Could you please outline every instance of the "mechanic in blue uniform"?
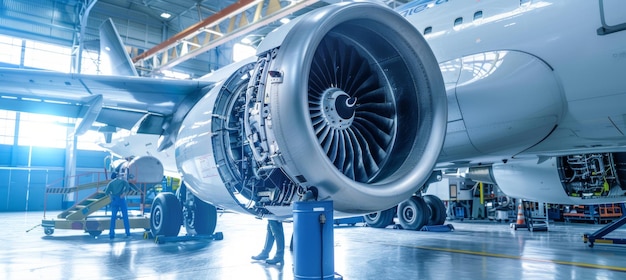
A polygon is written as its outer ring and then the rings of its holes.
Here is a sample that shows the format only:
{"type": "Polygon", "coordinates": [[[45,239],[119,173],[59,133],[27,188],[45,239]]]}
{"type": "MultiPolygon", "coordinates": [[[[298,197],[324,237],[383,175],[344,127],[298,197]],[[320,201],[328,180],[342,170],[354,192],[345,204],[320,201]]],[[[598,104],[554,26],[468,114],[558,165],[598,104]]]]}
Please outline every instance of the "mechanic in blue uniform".
{"type": "Polygon", "coordinates": [[[258,255],[250,257],[254,260],[266,260],[266,263],[271,264],[284,264],[284,251],[285,247],[284,240],[284,233],[283,228],[282,221],[268,219],[267,231],[265,244],[262,252],[258,255]],[[276,251],[274,257],[268,260],[269,254],[275,242],[276,244],[276,251]]]}
{"type": "Polygon", "coordinates": [[[123,222],[125,229],[126,236],[130,238],[130,228],[128,216],[128,211],[126,201],[124,197],[125,192],[130,189],[129,183],[125,180],[117,176],[117,173],[113,172],[111,175],[112,182],[111,180],[105,189],[105,194],[108,194],[111,198],[111,215],[110,230],[109,235],[110,239],[114,239],[115,235],[116,222],[117,216],[118,211],[121,211],[122,215],[123,222]]]}

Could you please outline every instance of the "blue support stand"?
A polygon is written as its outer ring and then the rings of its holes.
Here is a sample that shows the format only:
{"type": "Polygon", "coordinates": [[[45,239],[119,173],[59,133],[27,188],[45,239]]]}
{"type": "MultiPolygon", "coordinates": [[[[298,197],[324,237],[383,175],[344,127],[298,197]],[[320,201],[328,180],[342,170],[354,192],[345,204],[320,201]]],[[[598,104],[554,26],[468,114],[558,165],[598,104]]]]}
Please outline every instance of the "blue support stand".
{"type": "Polygon", "coordinates": [[[589,243],[589,247],[593,247],[594,243],[615,244],[626,244],[626,239],[616,238],[605,238],[606,235],[614,231],[622,226],[626,224],[626,206],[623,202],[621,205],[622,217],[608,224],[595,232],[591,234],[587,233],[583,235],[583,243],[589,243]]]}
{"type": "Polygon", "coordinates": [[[293,239],[294,245],[293,252],[294,260],[294,278],[298,280],[311,279],[334,279],[334,269],[333,205],[332,201],[300,201],[293,204],[294,235],[293,239]]]}

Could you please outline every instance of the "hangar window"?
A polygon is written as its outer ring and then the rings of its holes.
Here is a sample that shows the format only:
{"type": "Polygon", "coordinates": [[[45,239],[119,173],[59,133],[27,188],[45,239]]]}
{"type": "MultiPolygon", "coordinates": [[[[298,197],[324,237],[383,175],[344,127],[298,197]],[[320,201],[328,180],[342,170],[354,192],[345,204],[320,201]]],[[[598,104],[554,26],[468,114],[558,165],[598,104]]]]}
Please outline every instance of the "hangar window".
{"type": "Polygon", "coordinates": [[[70,72],[71,54],[70,48],[56,45],[32,41],[26,41],[26,47],[24,57],[24,66],[68,73],[70,72]]]}
{"type": "Polygon", "coordinates": [[[105,149],[99,146],[98,143],[103,143],[105,142],[103,133],[92,130],[88,130],[84,135],[78,136],[77,140],[77,144],[76,148],[80,150],[87,150],[104,151],[105,149]]]}
{"type": "Polygon", "coordinates": [[[463,18],[461,17],[459,17],[455,19],[454,23],[454,27],[456,27],[462,24],[463,22],[463,18]]]}
{"type": "Polygon", "coordinates": [[[27,146],[34,146],[58,148],[65,148],[68,136],[74,127],[73,122],[70,122],[70,118],[38,114],[26,113],[20,113],[19,129],[18,136],[18,145],[27,146]]]}
{"type": "MultiPolygon", "coordinates": [[[[27,146],[58,148],[66,148],[67,142],[72,140],[71,136],[75,125],[75,119],[71,118],[40,114],[24,113],[20,113],[18,141],[18,145],[27,146]]],[[[89,130],[85,134],[78,136],[76,148],[80,150],[105,150],[96,143],[104,143],[104,135],[100,132],[89,130]]],[[[0,123],[2,120],[2,111],[0,111],[0,123]]],[[[0,126],[0,134],[4,133],[0,126]]],[[[0,135],[0,141],[4,140],[0,135]]]]}
{"type": "Polygon", "coordinates": [[[87,50],[83,50],[82,54],[81,69],[80,73],[85,74],[100,74],[98,66],[99,66],[99,56],[98,52],[87,50]]]}
{"type": "Polygon", "coordinates": [[[22,40],[20,39],[0,35],[0,62],[12,64],[16,65],[20,65],[21,56],[22,40]]]}
{"type": "Polygon", "coordinates": [[[181,72],[177,71],[166,70],[162,70],[161,73],[162,73],[164,78],[179,79],[192,79],[191,74],[181,72]]]}
{"type": "Polygon", "coordinates": [[[432,33],[432,27],[430,26],[426,28],[425,28],[423,32],[424,36],[425,35],[432,33]]]}
{"type": "Polygon", "coordinates": [[[16,116],[16,112],[12,111],[0,110],[0,144],[9,145],[14,145],[15,131],[16,116]]]}

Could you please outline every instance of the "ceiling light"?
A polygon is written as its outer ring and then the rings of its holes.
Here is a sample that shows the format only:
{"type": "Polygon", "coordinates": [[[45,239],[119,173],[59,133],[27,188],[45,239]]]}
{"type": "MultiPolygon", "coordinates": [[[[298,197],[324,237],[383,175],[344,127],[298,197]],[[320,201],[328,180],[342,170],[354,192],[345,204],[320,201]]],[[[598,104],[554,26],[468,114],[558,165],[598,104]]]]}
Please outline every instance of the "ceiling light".
{"type": "Polygon", "coordinates": [[[171,16],[172,15],[166,12],[163,12],[160,16],[165,19],[169,19],[171,16]]]}
{"type": "Polygon", "coordinates": [[[290,23],[290,19],[288,18],[283,18],[279,20],[281,21],[280,22],[284,24],[288,23],[289,21],[290,23]]]}

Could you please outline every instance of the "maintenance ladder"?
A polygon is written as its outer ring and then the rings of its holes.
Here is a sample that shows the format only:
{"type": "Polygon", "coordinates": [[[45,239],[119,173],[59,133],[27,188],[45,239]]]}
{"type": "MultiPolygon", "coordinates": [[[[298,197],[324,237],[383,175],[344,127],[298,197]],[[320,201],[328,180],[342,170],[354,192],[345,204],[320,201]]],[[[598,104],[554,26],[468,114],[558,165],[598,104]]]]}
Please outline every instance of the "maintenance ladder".
{"type": "Polygon", "coordinates": [[[88,183],[72,187],[64,188],[60,187],[54,188],[46,188],[46,194],[68,194],[77,192],[83,190],[95,188],[98,188],[97,191],[56,216],[61,219],[74,220],[78,220],[83,219],[90,214],[110,204],[110,197],[100,190],[99,187],[107,185],[111,180],[106,180],[104,181],[100,181],[88,183]]]}
{"type": "MultiPolygon", "coordinates": [[[[50,187],[46,188],[46,195],[51,194],[59,194],[66,195],[84,190],[96,188],[95,192],[75,204],[57,215],[57,219],[46,219],[44,210],[44,217],[42,223],[45,235],[51,235],[55,228],[60,229],[67,229],[84,230],[93,236],[98,236],[104,230],[109,228],[110,220],[110,216],[89,216],[92,214],[109,205],[111,202],[110,196],[104,193],[104,188],[111,180],[97,180],[99,181],[82,184],[72,187],[50,187]]],[[[129,216],[130,228],[150,228],[149,218],[144,214],[145,206],[145,191],[140,190],[131,185],[131,189],[124,194],[127,196],[141,196],[140,205],[141,215],[129,216]]],[[[116,228],[123,228],[123,223],[120,221],[116,221],[116,228]]]]}

